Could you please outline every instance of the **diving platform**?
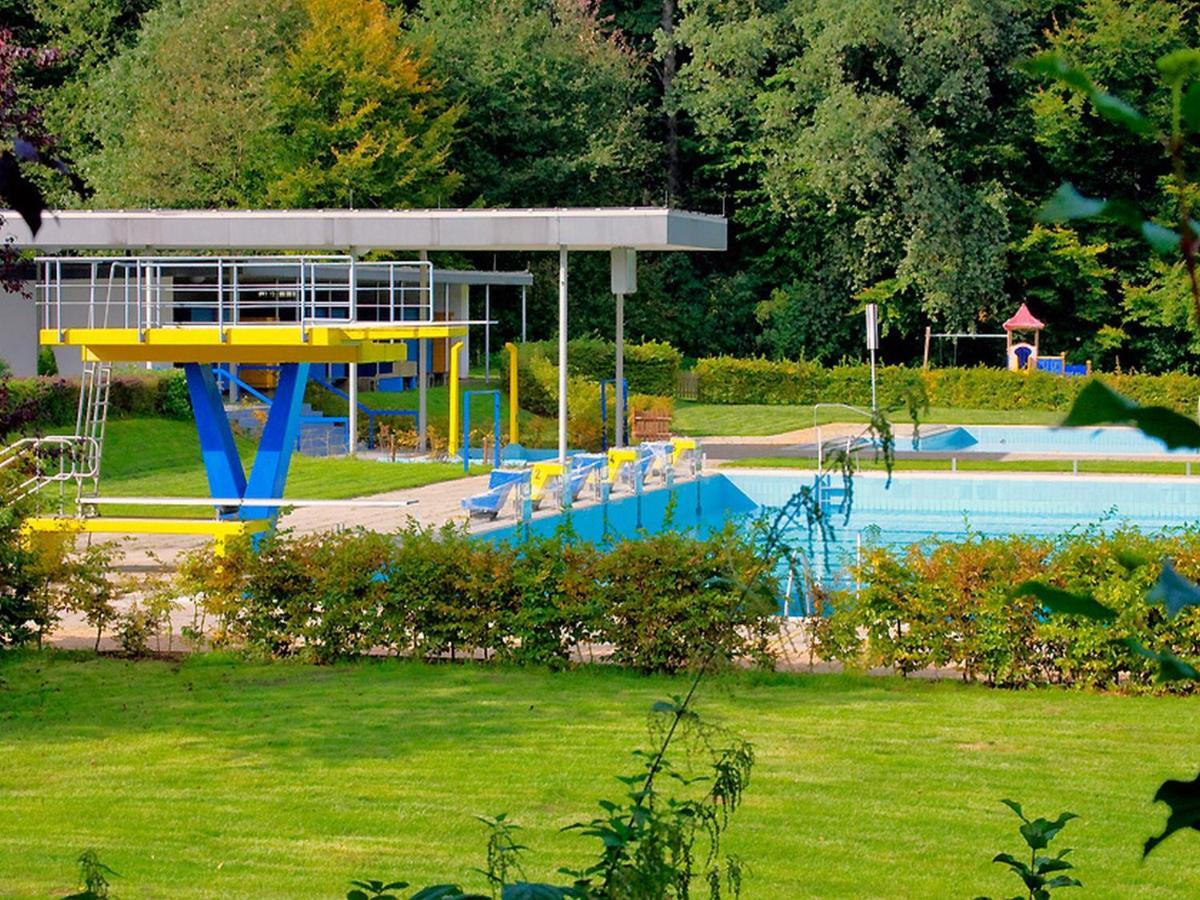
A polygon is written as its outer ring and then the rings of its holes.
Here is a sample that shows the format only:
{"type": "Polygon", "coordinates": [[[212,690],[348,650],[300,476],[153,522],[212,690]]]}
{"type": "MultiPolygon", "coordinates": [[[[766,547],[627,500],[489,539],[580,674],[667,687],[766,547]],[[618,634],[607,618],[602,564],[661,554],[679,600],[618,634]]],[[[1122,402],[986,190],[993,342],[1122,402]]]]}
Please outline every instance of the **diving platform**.
{"type": "Polygon", "coordinates": [[[465,336],[473,322],[455,320],[448,300],[438,309],[433,265],[424,260],[365,262],[346,256],[297,256],[193,257],[40,257],[36,285],[41,345],[79,348],[85,361],[116,363],[139,362],[192,363],[364,363],[405,361],[411,341],[465,336]]]}

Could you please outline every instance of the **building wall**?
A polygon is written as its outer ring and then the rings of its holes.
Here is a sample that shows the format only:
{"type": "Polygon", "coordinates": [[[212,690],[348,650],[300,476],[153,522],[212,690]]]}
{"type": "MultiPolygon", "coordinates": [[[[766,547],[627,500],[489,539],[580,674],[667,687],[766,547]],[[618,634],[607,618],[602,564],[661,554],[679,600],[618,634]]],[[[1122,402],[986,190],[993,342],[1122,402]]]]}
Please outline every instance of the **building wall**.
{"type": "Polygon", "coordinates": [[[14,375],[21,377],[37,375],[37,338],[38,324],[35,304],[31,298],[17,293],[0,290],[0,357],[6,361],[14,375]]]}

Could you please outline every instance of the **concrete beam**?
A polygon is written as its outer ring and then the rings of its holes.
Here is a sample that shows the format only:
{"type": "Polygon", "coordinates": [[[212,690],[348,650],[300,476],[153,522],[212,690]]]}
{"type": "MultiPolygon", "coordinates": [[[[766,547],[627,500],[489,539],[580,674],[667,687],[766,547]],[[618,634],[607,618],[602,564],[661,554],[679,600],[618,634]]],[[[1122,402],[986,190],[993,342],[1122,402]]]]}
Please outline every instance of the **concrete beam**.
{"type": "Polygon", "coordinates": [[[0,241],[12,236],[19,248],[44,251],[93,250],[140,252],[176,250],[235,252],[254,250],[328,251],[340,248],[359,255],[369,250],[554,251],[561,249],[605,251],[620,247],[646,251],[724,251],[727,243],[727,223],[723,217],[662,208],[589,209],[457,210],[136,210],[130,211],[66,210],[47,215],[35,239],[18,215],[5,211],[0,241]]]}

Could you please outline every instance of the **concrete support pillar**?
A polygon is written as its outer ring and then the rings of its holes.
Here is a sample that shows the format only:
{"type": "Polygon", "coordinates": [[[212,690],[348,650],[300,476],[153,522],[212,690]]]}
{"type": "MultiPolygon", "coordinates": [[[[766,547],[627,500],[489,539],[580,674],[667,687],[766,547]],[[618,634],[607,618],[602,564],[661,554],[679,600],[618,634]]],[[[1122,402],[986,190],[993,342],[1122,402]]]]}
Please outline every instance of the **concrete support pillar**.
{"type": "Polygon", "coordinates": [[[614,387],[616,399],[615,404],[615,447],[625,447],[625,428],[626,418],[624,382],[624,293],[616,293],[615,298],[616,315],[615,336],[615,383],[614,387]]]}
{"type": "Polygon", "coordinates": [[[558,380],[558,458],[560,463],[565,464],[567,457],[567,420],[568,416],[567,387],[568,348],[567,344],[568,314],[568,252],[566,246],[561,246],[559,252],[559,271],[558,360],[559,371],[558,380]]]}
{"type": "Polygon", "coordinates": [[[637,292],[636,251],[618,248],[611,251],[611,289],[615,298],[616,317],[615,332],[615,384],[616,402],[615,443],[617,447],[625,446],[625,431],[627,415],[625,407],[626,392],[624,388],[624,305],[625,295],[637,292]]]}
{"type": "MultiPolygon", "coordinates": [[[[427,339],[418,339],[417,381],[418,401],[417,432],[417,452],[426,452],[428,448],[428,427],[427,404],[429,358],[429,343],[427,339]]],[[[421,287],[423,299],[426,291],[432,295],[433,285],[428,281],[429,275],[425,266],[421,266],[421,287]]],[[[419,259],[424,263],[428,258],[428,252],[422,249],[419,253],[419,259]]],[[[431,316],[433,305],[431,301],[428,305],[429,313],[431,316]]]]}

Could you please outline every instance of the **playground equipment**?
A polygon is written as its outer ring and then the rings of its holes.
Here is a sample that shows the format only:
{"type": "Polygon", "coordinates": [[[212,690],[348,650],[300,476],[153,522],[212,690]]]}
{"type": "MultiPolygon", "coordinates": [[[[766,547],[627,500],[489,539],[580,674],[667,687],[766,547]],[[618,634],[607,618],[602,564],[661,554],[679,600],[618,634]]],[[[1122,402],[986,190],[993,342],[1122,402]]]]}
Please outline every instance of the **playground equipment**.
{"type": "MultiPolygon", "coordinates": [[[[404,361],[409,340],[452,338],[465,334],[469,323],[434,319],[432,267],[426,260],[360,263],[348,256],[38,258],[37,300],[42,345],[80,348],[85,364],[75,436],[55,439],[72,462],[56,472],[37,474],[25,490],[34,492],[53,482],[76,482],[76,514],[34,518],[27,523],[31,532],[206,534],[220,541],[239,534],[258,533],[273,526],[280,507],[311,503],[281,499],[301,423],[303,395],[312,364],[404,361]],[[99,461],[102,450],[113,363],[172,362],[184,368],[211,497],[205,499],[175,498],[179,504],[213,506],[216,521],[163,518],[98,518],[99,461]],[[278,366],[279,376],[250,473],[242,467],[213,368],[235,364],[278,366]]],[[[34,446],[8,452],[5,460],[23,453],[45,456],[49,439],[34,439],[34,446]]]]}
{"type": "Polygon", "coordinates": [[[1003,328],[1006,334],[1006,357],[1009,370],[1013,371],[1033,369],[1037,366],[1040,331],[1046,326],[1031,313],[1023,302],[1016,313],[1003,323],[1003,328]],[[1024,332],[1032,332],[1033,344],[1023,340],[1014,340],[1014,336],[1024,332]]]}
{"type": "Polygon", "coordinates": [[[1065,376],[1083,376],[1091,374],[1091,360],[1081,364],[1067,364],[1064,353],[1053,356],[1042,356],[1040,350],[1040,332],[1047,326],[1030,312],[1026,304],[1022,303],[1014,314],[1002,324],[1003,333],[933,333],[929,327],[925,329],[923,368],[929,368],[931,343],[933,339],[948,339],[953,342],[956,363],[958,341],[1000,339],[1005,341],[1005,358],[1007,368],[1011,371],[1031,371],[1038,370],[1065,376]]]}

